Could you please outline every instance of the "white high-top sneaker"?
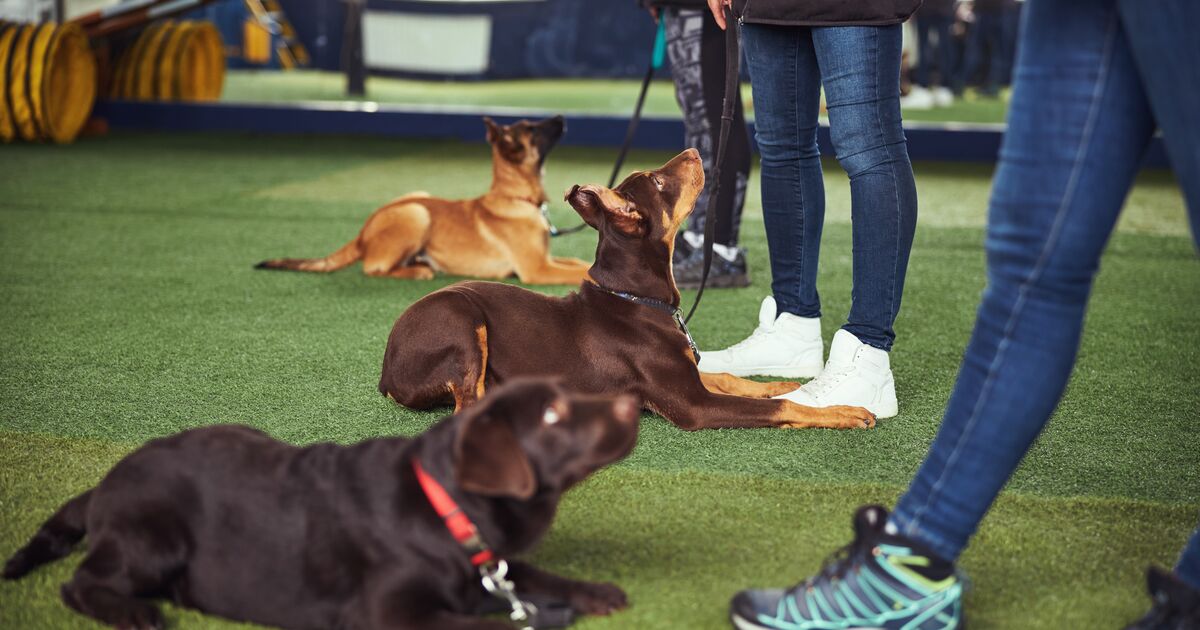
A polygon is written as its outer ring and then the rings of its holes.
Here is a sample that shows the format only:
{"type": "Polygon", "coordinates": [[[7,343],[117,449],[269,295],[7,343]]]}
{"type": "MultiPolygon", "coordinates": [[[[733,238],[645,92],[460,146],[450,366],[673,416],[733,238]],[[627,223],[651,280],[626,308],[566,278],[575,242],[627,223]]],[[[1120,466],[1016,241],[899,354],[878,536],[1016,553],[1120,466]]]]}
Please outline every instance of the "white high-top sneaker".
{"type": "Polygon", "coordinates": [[[776,317],[776,303],[771,295],[764,299],[760,308],[758,327],[748,338],[724,350],[716,351],[702,351],[698,369],[703,372],[716,373],[726,372],[738,376],[771,376],[787,378],[813,378],[822,371],[823,346],[819,318],[803,318],[790,313],[783,313],[776,317]]]}
{"type": "Polygon", "coordinates": [[[851,333],[840,328],[835,335],[831,344],[828,362],[818,377],[794,391],[777,397],[807,406],[818,407],[845,405],[864,407],[881,419],[894,417],[898,412],[893,375],[890,369],[889,353],[863,343],[851,333]]]}
{"type": "Polygon", "coordinates": [[[917,110],[928,110],[933,108],[935,103],[933,93],[925,87],[913,84],[908,95],[901,97],[900,102],[902,108],[917,110]]]}
{"type": "Polygon", "coordinates": [[[955,99],[952,91],[946,87],[940,86],[932,89],[933,102],[936,107],[948,107],[952,105],[955,99]]]}

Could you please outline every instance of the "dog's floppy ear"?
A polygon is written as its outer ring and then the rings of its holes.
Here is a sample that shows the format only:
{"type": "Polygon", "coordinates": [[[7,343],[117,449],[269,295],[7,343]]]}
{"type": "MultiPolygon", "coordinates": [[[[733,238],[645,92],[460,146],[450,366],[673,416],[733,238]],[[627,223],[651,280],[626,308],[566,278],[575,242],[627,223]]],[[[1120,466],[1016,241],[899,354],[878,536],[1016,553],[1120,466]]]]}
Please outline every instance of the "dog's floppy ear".
{"type": "Polygon", "coordinates": [[[497,139],[501,137],[503,130],[493,119],[488,116],[484,116],[483,121],[486,127],[486,140],[490,143],[495,143],[497,139]]]}
{"type": "Polygon", "coordinates": [[[503,496],[525,500],[532,496],[536,488],[536,482],[533,470],[527,456],[521,447],[510,418],[504,416],[502,411],[491,406],[479,405],[461,420],[453,448],[454,466],[459,487],[468,492],[490,496],[503,496]]]}
{"type": "Polygon", "coordinates": [[[645,219],[632,204],[617,192],[605,187],[594,185],[577,186],[567,194],[566,199],[587,223],[599,231],[602,220],[608,223],[621,232],[631,236],[641,236],[645,231],[645,219]]]}

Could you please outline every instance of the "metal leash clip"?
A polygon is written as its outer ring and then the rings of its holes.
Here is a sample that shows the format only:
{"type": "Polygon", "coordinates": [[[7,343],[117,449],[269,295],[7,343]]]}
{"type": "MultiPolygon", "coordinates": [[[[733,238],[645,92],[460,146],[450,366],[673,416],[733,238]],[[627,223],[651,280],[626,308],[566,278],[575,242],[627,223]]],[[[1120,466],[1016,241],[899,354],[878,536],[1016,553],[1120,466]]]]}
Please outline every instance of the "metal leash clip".
{"type": "Polygon", "coordinates": [[[689,347],[692,352],[697,363],[700,361],[700,354],[698,347],[689,331],[681,310],[677,308],[673,314],[673,318],[676,324],[686,337],[689,347]]]}
{"type": "Polygon", "coordinates": [[[548,227],[550,236],[555,237],[572,234],[580,231],[585,228],[589,224],[582,222],[574,227],[559,229],[553,222],[551,218],[549,209],[548,202],[543,202],[540,207],[541,213],[548,227]]]}
{"type": "Polygon", "coordinates": [[[550,234],[552,237],[557,235],[558,230],[551,220],[548,204],[548,202],[543,201],[540,206],[539,209],[549,229],[550,234]]]}
{"type": "Polygon", "coordinates": [[[534,630],[534,619],[538,613],[538,608],[531,603],[522,600],[516,596],[514,583],[506,578],[508,571],[508,566],[505,560],[499,560],[493,563],[482,564],[479,568],[482,585],[488,593],[508,603],[511,607],[510,618],[513,622],[521,624],[521,630],[534,630]]]}

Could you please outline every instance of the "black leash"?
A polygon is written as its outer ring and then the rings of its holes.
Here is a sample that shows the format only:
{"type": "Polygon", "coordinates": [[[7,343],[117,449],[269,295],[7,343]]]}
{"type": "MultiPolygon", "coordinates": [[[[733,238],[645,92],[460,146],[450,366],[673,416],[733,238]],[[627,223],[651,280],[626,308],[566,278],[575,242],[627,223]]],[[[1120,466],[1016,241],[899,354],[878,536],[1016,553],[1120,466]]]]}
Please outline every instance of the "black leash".
{"type": "Polygon", "coordinates": [[[693,305],[684,319],[684,323],[690,322],[700,302],[705,289],[711,266],[717,218],[716,207],[720,191],[721,169],[724,164],[730,131],[733,119],[739,83],[740,55],[739,30],[741,19],[734,20],[731,6],[725,5],[724,10],[726,24],[725,35],[726,56],[725,73],[725,88],[717,154],[709,175],[713,182],[706,210],[705,234],[702,278],[693,305]]]}
{"type": "MultiPolygon", "coordinates": [[[[649,86],[656,71],[662,66],[665,56],[665,21],[660,17],[652,51],[652,59],[643,78],[634,111],[627,127],[626,134],[613,167],[607,187],[611,189],[615,184],[621,169],[631,147],[642,113],[649,86]]],[[[556,237],[577,232],[587,227],[587,223],[581,223],[573,227],[565,229],[558,229],[550,220],[547,204],[542,204],[542,213],[549,225],[550,237],[556,237]]]]}

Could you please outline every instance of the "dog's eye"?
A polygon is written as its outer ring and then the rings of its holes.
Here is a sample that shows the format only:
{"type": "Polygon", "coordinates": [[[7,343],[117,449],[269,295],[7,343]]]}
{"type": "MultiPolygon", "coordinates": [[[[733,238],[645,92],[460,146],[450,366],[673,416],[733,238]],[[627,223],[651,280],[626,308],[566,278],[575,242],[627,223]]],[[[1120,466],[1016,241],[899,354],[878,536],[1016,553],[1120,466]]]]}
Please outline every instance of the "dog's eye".
{"type": "Polygon", "coordinates": [[[660,192],[664,189],[665,184],[664,180],[660,177],[656,175],[651,175],[651,181],[660,192]]]}
{"type": "Polygon", "coordinates": [[[560,419],[560,414],[554,406],[551,406],[546,408],[543,415],[543,422],[548,425],[557,423],[560,419]]]}

